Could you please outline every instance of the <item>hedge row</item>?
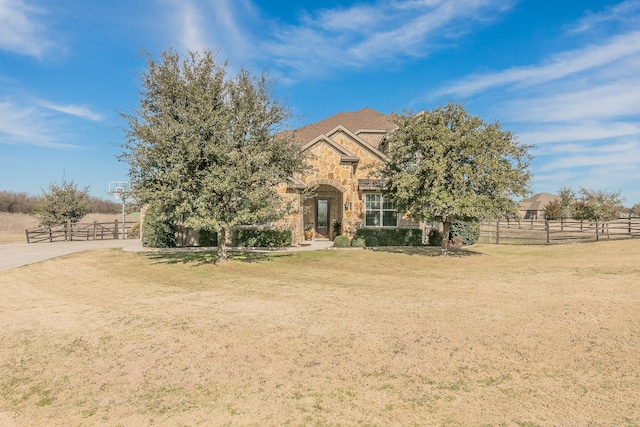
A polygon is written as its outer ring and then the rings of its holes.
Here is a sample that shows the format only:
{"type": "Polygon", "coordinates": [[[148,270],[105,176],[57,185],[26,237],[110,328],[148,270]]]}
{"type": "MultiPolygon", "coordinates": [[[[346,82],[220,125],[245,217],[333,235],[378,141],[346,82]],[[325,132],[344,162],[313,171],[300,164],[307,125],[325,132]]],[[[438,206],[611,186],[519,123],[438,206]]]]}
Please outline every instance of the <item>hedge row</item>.
{"type": "Polygon", "coordinates": [[[475,221],[460,221],[453,224],[452,225],[450,233],[450,241],[460,236],[463,245],[471,245],[475,244],[478,240],[480,235],[480,227],[479,222],[475,221]]]}
{"type": "MultiPolygon", "coordinates": [[[[142,243],[145,247],[165,248],[168,247],[175,247],[177,243],[176,238],[176,228],[172,219],[163,218],[163,215],[156,209],[150,208],[144,217],[142,243]]],[[[234,241],[237,246],[244,247],[282,247],[291,246],[292,242],[292,232],[288,230],[239,229],[236,232],[234,241]]],[[[202,247],[214,247],[218,245],[218,233],[214,231],[204,230],[198,230],[198,245],[202,247]]]]}
{"type": "MultiPolygon", "coordinates": [[[[464,245],[473,245],[478,241],[480,234],[480,227],[478,221],[459,221],[452,224],[449,235],[449,240],[455,242],[456,238],[460,238],[461,243],[464,245]]],[[[428,234],[428,246],[440,246],[442,241],[443,236],[441,231],[437,229],[431,229],[428,234]]]]}
{"type": "Polygon", "coordinates": [[[347,247],[368,247],[379,246],[376,244],[367,244],[364,238],[356,236],[352,239],[345,235],[341,235],[334,238],[334,246],[342,248],[347,247]]]}
{"type": "MultiPolygon", "coordinates": [[[[354,237],[355,244],[346,237],[346,241],[335,245],[372,247],[379,246],[422,246],[422,231],[418,229],[408,229],[362,228],[357,230],[354,237]]],[[[292,232],[288,230],[246,229],[238,229],[235,236],[235,245],[242,247],[285,247],[292,245],[292,232]]],[[[172,221],[159,219],[157,214],[150,209],[145,218],[143,226],[143,245],[150,247],[172,247],[176,245],[175,230],[172,221]]],[[[450,240],[460,236],[464,245],[476,244],[480,231],[478,222],[457,222],[451,227],[450,240]]],[[[217,246],[217,233],[212,231],[200,230],[198,234],[198,245],[203,246],[217,246]]],[[[429,245],[439,245],[442,238],[441,233],[433,229],[429,234],[429,245]]]]}
{"type": "Polygon", "coordinates": [[[355,236],[360,237],[367,241],[373,242],[373,238],[375,237],[379,246],[422,246],[422,230],[418,229],[387,228],[361,228],[356,231],[355,236]]]}
{"type": "Polygon", "coordinates": [[[282,247],[291,246],[292,242],[292,232],[288,230],[250,229],[240,229],[237,230],[235,242],[240,247],[282,247]]]}

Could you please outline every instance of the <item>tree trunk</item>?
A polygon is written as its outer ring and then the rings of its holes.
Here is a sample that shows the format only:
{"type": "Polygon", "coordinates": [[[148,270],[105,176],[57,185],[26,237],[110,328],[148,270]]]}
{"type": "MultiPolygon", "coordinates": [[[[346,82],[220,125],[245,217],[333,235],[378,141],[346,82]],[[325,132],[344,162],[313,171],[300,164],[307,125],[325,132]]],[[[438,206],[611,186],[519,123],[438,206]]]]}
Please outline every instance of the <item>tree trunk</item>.
{"type": "Polygon", "coordinates": [[[228,260],[227,251],[226,240],[227,228],[221,228],[218,232],[218,257],[217,262],[223,262],[228,260]]]}
{"type": "Polygon", "coordinates": [[[452,224],[450,220],[445,220],[447,221],[443,221],[443,231],[441,247],[442,251],[442,256],[447,256],[448,254],[449,240],[449,235],[451,228],[452,224]]]}

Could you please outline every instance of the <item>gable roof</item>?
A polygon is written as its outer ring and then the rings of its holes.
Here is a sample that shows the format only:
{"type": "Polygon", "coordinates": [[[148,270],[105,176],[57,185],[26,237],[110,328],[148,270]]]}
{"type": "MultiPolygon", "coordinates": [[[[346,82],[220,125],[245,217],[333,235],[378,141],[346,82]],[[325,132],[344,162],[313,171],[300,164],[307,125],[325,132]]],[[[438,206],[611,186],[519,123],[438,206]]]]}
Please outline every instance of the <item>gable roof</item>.
{"type": "Polygon", "coordinates": [[[527,199],[522,200],[519,204],[520,210],[537,210],[539,211],[544,210],[546,205],[552,201],[559,199],[559,196],[548,193],[538,193],[527,199]]]}
{"type": "Polygon", "coordinates": [[[348,129],[341,125],[340,125],[326,134],[327,136],[331,137],[338,132],[342,132],[346,135],[351,138],[364,149],[374,156],[380,159],[385,159],[386,155],[371,145],[361,138],[356,134],[352,132],[348,129]]]}
{"type": "Polygon", "coordinates": [[[320,135],[328,133],[337,127],[341,126],[355,134],[359,131],[365,131],[369,132],[374,131],[387,132],[397,127],[392,120],[392,116],[383,114],[367,107],[355,112],[341,112],[315,123],[306,125],[294,131],[294,138],[298,143],[303,144],[313,140],[320,135]]]}
{"type": "Polygon", "coordinates": [[[314,139],[303,146],[303,150],[306,150],[320,142],[324,142],[335,150],[341,157],[341,161],[346,162],[356,162],[360,159],[352,153],[329,138],[324,135],[320,135],[314,139]]]}

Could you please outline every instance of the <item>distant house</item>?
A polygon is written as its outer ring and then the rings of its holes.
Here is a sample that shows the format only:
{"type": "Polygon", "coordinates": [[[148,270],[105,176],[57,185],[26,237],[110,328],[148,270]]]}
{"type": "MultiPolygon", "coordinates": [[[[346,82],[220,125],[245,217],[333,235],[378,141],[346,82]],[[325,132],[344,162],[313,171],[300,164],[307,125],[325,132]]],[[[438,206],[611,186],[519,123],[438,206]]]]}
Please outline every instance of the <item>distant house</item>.
{"type": "Polygon", "coordinates": [[[519,212],[520,216],[526,219],[544,219],[545,213],[545,208],[549,203],[560,199],[559,196],[548,193],[539,193],[527,199],[522,200],[519,204],[519,212]]]}
{"type": "Polygon", "coordinates": [[[315,238],[327,238],[332,239],[336,236],[339,223],[343,232],[351,232],[361,227],[402,228],[417,228],[421,225],[398,213],[394,202],[383,193],[383,182],[370,178],[371,168],[379,165],[387,160],[386,135],[396,127],[390,116],[368,108],[353,112],[341,112],[318,122],[310,124],[293,131],[293,137],[309,155],[310,170],[306,173],[291,177],[279,190],[296,209],[283,221],[286,227],[294,230],[294,242],[302,240],[304,231],[312,231],[315,238]]]}

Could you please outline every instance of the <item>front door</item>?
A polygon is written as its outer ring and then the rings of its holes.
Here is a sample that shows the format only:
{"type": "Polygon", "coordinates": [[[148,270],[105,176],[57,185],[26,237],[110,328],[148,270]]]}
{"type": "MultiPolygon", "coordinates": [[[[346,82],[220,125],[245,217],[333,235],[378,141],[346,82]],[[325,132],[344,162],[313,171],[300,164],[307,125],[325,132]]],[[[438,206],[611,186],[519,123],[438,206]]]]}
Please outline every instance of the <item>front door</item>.
{"type": "Polygon", "coordinates": [[[319,237],[329,238],[329,226],[330,222],[329,213],[329,199],[316,199],[316,232],[319,237]]]}

